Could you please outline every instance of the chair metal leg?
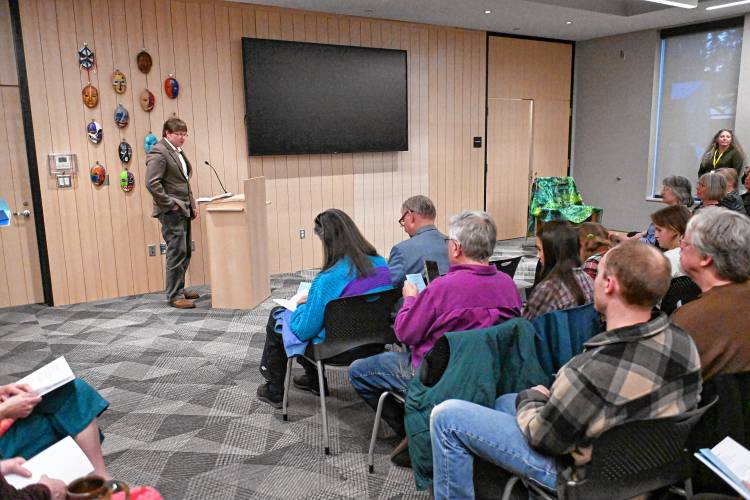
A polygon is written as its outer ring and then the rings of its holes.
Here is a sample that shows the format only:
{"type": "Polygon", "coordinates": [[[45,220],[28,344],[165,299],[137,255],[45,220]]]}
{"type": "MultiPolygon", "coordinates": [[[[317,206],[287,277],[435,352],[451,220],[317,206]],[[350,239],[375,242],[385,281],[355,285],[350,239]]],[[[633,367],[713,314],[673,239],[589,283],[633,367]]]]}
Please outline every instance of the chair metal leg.
{"type": "Polygon", "coordinates": [[[685,481],[685,498],[689,500],[693,498],[693,491],[692,482],[691,478],[687,478],[685,481]]]}
{"type": "Polygon", "coordinates": [[[512,476],[505,485],[502,496],[502,500],[509,500],[511,496],[515,484],[521,479],[517,476],[512,476]]]}
{"type": "Polygon", "coordinates": [[[287,411],[288,403],[288,395],[291,383],[292,374],[293,358],[288,358],[287,366],[284,383],[284,388],[282,406],[282,415],[284,421],[288,421],[288,415],[287,411]]]}
{"type": "Polygon", "coordinates": [[[368,469],[370,473],[374,473],[374,451],[383,408],[385,399],[391,392],[385,391],[380,395],[377,406],[376,411],[368,454],[368,469]]]}
{"type": "Polygon", "coordinates": [[[320,392],[320,396],[322,415],[322,420],[324,444],[324,451],[326,455],[330,455],[329,440],[326,406],[324,383],[323,366],[321,361],[317,361],[317,367],[320,392]]]}

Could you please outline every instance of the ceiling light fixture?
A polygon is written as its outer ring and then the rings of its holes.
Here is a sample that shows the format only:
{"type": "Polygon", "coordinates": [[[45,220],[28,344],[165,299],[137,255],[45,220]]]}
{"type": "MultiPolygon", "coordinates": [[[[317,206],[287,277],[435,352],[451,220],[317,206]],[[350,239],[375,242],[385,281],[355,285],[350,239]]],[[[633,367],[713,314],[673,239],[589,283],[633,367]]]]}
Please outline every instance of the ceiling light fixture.
{"type": "Polygon", "coordinates": [[[491,14],[492,11],[490,10],[486,10],[485,9],[484,14],[491,14]]]}
{"type": "Polygon", "coordinates": [[[750,3],[750,0],[742,0],[740,1],[736,1],[721,5],[712,6],[710,7],[706,7],[706,10],[712,10],[731,7],[750,3]]]}
{"type": "Polygon", "coordinates": [[[657,3],[670,6],[691,9],[697,8],[698,0],[645,0],[653,3],[657,3]]]}
{"type": "Polygon", "coordinates": [[[572,20],[569,20],[565,21],[566,26],[567,25],[569,25],[573,24],[573,21],[572,20]]]}

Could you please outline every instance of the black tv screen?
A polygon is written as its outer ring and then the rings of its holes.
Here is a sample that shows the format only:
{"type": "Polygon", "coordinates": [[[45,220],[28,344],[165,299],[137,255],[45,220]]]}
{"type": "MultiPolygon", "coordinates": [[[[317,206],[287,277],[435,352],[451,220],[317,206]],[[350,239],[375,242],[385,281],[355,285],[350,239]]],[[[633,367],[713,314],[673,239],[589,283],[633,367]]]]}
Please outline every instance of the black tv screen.
{"type": "Polygon", "coordinates": [[[408,150],[407,51],[248,38],[242,38],[245,86],[247,138],[250,156],[286,154],[403,151],[408,150]]]}

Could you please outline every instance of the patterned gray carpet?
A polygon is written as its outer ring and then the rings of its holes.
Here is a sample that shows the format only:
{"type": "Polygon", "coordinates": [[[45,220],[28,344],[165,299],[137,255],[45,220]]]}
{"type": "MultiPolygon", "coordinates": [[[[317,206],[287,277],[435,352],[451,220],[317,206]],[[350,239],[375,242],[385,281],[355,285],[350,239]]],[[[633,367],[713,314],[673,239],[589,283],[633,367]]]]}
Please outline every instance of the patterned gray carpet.
{"type": "MultiPolygon", "coordinates": [[[[151,294],[63,307],[29,306],[0,310],[0,383],[9,383],[63,354],[76,374],[94,386],[111,404],[99,422],[106,437],[103,447],[111,475],[130,484],[155,486],[166,499],[247,499],[429,498],[428,493],[416,491],[410,471],[390,464],[388,454],[396,443],[394,436],[378,439],[374,474],[367,474],[366,458],[374,412],[361,401],[350,386],[344,369],[327,369],[331,394],[328,401],[332,456],[323,455],[318,397],[292,388],[290,399],[290,422],[283,422],[281,412],[255,400],[256,387],[263,381],[258,370],[265,333],[265,326],[272,303],[270,299],[253,311],[211,310],[208,294],[197,301],[198,309],[182,311],[167,307],[162,294],[151,294]]],[[[273,298],[287,298],[294,294],[303,273],[273,276],[273,298]]]]}

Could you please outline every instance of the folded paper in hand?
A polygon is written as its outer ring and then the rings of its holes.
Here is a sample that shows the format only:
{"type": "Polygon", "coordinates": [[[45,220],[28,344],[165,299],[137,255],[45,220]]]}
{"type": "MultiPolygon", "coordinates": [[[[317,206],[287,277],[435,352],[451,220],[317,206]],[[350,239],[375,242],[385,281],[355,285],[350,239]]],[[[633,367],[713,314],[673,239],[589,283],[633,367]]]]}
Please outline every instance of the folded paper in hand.
{"type": "Polygon", "coordinates": [[[21,379],[16,383],[23,384],[28,384],[37,395],[43,396],[69,382],[74,380],[75,376],[72,371],[64,356],[62,356],[21,379]]]}
{"type": "Polygon", "coordinates": [[[303,297],[306,297],[308,294],[312,283],[308,282],[301,282],[295,295],[289,299],[273,299],[277,304],[293,312],[295,311],[298,305],[298,301],[303,297]]]}
{"type": "Polygon", "coordinates": [[[31,472],[32,476],[27,478],[14,474],[4,476],[8,483],[19,489],[38,482],[42,475],[46,475],[54,479],[58,479],[68,484],[77,478],[85,476],[93,472],[95,468],[74,440],[68,436],[35,456],[24,463],[23,467],[31,472]]]}
{"type": "Polygon", "coordinates": [[[745,499],[750,500],[750,451],[738,443],[730,437],[726,437],[718,444],[710,449],[704,448],[694,455],[719,476],[745,499]]]}

